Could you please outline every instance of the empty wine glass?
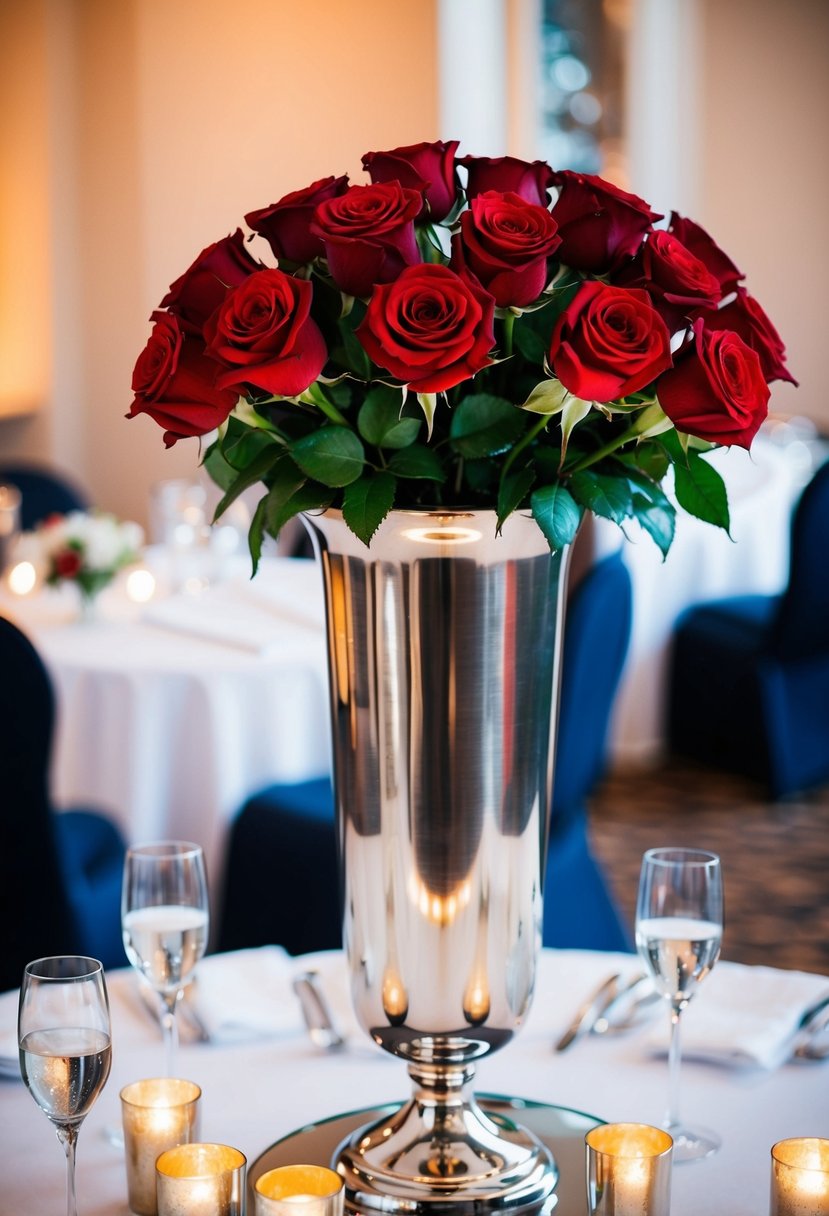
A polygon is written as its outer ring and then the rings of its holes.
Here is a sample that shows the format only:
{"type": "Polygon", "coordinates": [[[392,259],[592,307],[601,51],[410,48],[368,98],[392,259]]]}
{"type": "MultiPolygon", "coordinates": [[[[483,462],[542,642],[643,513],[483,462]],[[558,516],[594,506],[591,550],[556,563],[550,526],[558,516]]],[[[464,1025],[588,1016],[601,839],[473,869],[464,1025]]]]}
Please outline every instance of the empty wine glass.
{"type": "Polygon", "coordinates": [[[717,855],[697,849],[659,848],[649,850],[643,855],[636,914],[636,946],[659,991],[669,1003],[671,1023],[669,1058],[669,1104],[665,1127],[674,1139],[674,1161],[698,1160],[717,1151],[721,1143],[720,1136],[710,1130],[685,1126],[679,1116],[680,1016],[719,956],[723,922],[723,896],[720,860],[717,855]]]}
{"type": "Polygon", "coordinates": [[[111,1061],[111,1041],[109,1006],[102,964],[89,957],[69,955],[43,958],[26,965],[19,999],[18,1034],[21,1074],[31,1095],[53,1124],[67,1159],[67,1215],[77,1216],[75,1185],[75,1152],[79,1128],[109,1076],[111,1061]]]}
{"type": "Polygon", "coordinates": [[[176,1007],[206,947],[209,921],[207,886],[203,853],[200,845],[179,841],[162,841],[132,846],[126,854],[122,893],[122,933],[127,958],[161,998],[166,1074],[173,1077],[178,1043],[176,1007]]]}

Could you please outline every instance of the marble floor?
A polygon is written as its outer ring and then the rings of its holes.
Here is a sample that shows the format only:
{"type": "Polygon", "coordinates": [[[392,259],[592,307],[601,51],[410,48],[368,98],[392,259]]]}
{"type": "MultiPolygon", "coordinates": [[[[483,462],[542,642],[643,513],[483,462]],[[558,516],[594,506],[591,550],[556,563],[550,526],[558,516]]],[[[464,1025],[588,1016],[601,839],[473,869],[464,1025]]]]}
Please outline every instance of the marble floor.
{"type": "Polygon", "coordinates": [[[722,857],[725,890],[725,927],[722,957],[734,961],[829,973],[829,785],[798,799],[776,803],[765,801],[761,788],[747,779],[713,772],[687,761],[669,760],[654,769],[612,771],[601,784],[591,804],[591,833],[594,849],[602,863],[627,923],[632,927],[641,855],[646,848],[662,845],[683,845],[710,849],[722,857]]]}

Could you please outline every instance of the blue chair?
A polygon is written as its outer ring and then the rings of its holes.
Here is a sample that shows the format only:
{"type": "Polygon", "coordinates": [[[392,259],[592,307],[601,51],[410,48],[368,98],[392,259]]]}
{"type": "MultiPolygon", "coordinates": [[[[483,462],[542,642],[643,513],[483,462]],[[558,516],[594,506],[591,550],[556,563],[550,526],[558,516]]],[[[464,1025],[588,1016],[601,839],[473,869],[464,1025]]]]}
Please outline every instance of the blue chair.
{"type": "Polygon", "coordinates": [[[0,990],[19,986],[26,962],[45,955],[72,953],[92,955],[111,968],[126,963],[120,932],[120,892],[125,846],[117,827],[102,815],[86,808],[55,812],[49,797],[49,763],[54,721],[54,696],[49,676],[34,646],[12,623],[0,616],[0,770],[3,774],[0,801],[0,914],[4,929],[4,947],[0,954],[0,990]]]}
{"type": "Polygon", "coordinates": [[[21,512],[20,525],[23,530],[32,530],[51,514],[64,514],[76,510],[86,510],[90,505],[86,493],[67,476],[52,469],[34,463],[12,462],[0,466],[0,483],[15,485],[21,496],[21,512]]]}
{"type": "MultiPolygon", "coordinates": [[[[575,589],[569,605],[565,630],[559,733],[550,840],[545,880],[544,944],[564,947],[629,950],[631,943],[588,842],[586,800],[603,773],[611,708],[626,654],[631,626],[631,586],[628,572],[619,554],[599,562],[575,589]]],[[[253,795],[244,805],[231,827],[217,949],[221,951],[278,942],[293,954],[341,945],[341,912],[333,796],[328,778],[295,785],[273,785],[253,795]]]]}
{"type": "Polygon", "coordinates": [[[787,586],[781,594],[732,597],[701,604],[686,611],[677,623],[672,650],[669,689],[669,740],[673,752],[760,781],[775,801],[829,782],[829,511],[829,465],[828,461],[818,469],[800,497],[792,517],[790,566],[787,586]]]}

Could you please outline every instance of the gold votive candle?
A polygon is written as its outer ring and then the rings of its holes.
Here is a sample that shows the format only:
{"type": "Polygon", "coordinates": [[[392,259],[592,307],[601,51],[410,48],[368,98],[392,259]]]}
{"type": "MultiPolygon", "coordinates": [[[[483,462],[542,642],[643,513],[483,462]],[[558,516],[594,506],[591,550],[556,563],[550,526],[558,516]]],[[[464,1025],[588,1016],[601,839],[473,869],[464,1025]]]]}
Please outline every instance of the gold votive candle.
{"type": "Polygon", "coordinates": [[[158,1216],[242,1216],[243,1212],[246,1157],[240,1151],[229,1146],[212,1143],[189,1143],[162,1153],[156,1164],[158,1216]]]}
{"type": "Polygon", "coordinates": [[[155,1078],[135,1082],[124,1087],[120,1092],[125,1152],[129,1208],[137,1216],[157,1216],[156,1182],[156,1162],[161,1153],[178,1145],[198,1139],[198,1126],[200,1087],[191,1081],[171,1078],[155,1078]]]}
{"type": "Polygon", "coordinates": [[[786,1139],[775,1144],[771,1149],[772,1163],[770,1216],[829,1216],[829,1140],[807,1137],[786,1139]]]}
{"type": "Polygon", "coordinates": [[[632,1123],[603,1124],[586,1134],[588,1209],[590,1216],[669,1216],[672,1155],[673,1140],[667,1132],[646,1124],[632,1123]]]}
{"type": "Polygon", "coordinates": [[[274,1168],[258,1178],[255,1187],[255,1216],[342,1216],[344,1205],[344,1180],[336,1171],[321,1166],[297,1164],[274,1168]]]}

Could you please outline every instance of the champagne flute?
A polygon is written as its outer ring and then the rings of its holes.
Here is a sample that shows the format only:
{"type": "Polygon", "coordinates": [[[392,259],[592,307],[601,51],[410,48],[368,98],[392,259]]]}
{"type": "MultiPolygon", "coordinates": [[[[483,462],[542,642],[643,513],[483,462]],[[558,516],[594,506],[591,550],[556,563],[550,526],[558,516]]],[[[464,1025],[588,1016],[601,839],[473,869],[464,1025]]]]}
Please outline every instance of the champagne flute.
{"type": "Polygon", "coordinates": [[[659,848],[648,850],[643,856],[636,911],[636,946],[657,988],[669,1004],[671,1023],[669,1058],[669,1103],[665,1126],[674,1139],[673,1157],[675,1161],[699,1160],[717,1151],[722,1142],[718,1134],[707,1129],[688,1127],[680,1121],[679,1110],[680,1016],[719,956],[723,922],[723,895],[720,859],[716,854],[697,849],[659,848]]]}
{"type": "Polygon", "coordinates": [[[75,1185],[75,1153],[79,1127],[109,1077],[111,1061],[111,1042],[109,1005],[102,964],[90,957],[67,955],[39,959],[26,965],[19,1000],[18,1035],[21,1073],[28,1090],[55,1127],[58,1138],[64,1148],[67,1164],[67,1216],[77,1216],[75,1185]]]}
{"type": "Polygon", "coordinates": [[[122,935],[128,959],[160,997],[163,1006],[161,1020],[165,1046],[166,1075],[173,1077],[178,1044],[176,1007],[206,948],[209,918],[207,887],[203,851],[199,845],[180,841],[161,841],[129,847],[126,855],[122,891],[122,935]]]}

